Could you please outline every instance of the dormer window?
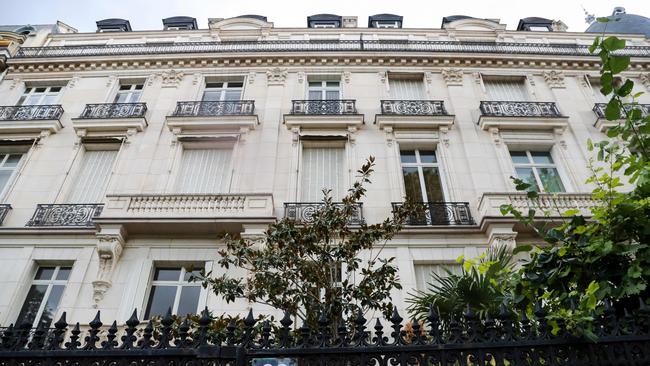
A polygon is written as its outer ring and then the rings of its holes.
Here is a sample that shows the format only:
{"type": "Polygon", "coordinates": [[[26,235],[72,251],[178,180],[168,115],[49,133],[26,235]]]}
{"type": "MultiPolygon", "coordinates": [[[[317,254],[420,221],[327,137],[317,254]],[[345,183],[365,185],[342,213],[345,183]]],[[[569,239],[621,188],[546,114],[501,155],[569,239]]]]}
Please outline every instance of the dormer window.
{"type": "Polygon", "coordinates": [[[368,18],[368,28],[402,28],[403,17],[398,15],[390,14],[376,14],[368,18]]]}
{"type": "Polygon", "coordinates": [[[173,17],[167,18],[162,20],[164,28],[164,30],[192,30],[199,29],[195,18],[191,17],[182,16],[173,17]]]}
{"type": "Polygon", "coordinates": [[[313,22],[312,24],[312,28],[337,28],[340,26],[335,22],[313,22]]]}
{"type": "Polygon", "coordinates": [[[107,19],[101,20],[96,22],[97,28],[97,32],[128,32],[132,31],[129,20],[121,19],[114,18],[112,19],[107,19]]]}
{"type": "Polygon", "coordinates": [[[316,15],[310,16],[307,18],[308,28],[340,28],[342,25],[342,17],[337,15],[329,14],[320,14],[316,15]]]}
{"type": "Polygon", "coordinates": [[[549,32],[554,30],[552,25],[553,21],[549,19],[537,17],[530,17],[526,18],[520,19],[517,29],[517,31],[534,31],[549,32]]]}

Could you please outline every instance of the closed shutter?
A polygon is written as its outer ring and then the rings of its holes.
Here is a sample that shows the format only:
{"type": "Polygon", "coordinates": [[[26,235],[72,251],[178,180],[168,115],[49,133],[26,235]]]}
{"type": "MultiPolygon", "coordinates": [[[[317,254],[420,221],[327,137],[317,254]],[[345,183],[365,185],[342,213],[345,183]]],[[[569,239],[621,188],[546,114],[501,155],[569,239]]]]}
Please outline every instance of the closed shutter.
{"type": "Polygon", "coordinates": [[[180,193],[228,193],[230,182],[230,165],[232,149],[185,149],[182,154],[181,165],[178,174],[176,187],[176,191],[180,193]]]}
{"type": "Polygon", "coordinates": [[[397,100],[421,100],[426,99],[423,82],[420,80],[392,79],[389,80],[390,94],[390,98],[397,100]]]}
{"type": "Polygon", "coordinates": [[[320,202],[323,198],[322,189],[331,189],[331,195],[336,200],[340,199],[345,192],[344,181],[344,176],[345,172],[344,161],[345,152],[344,148],[330,147],[303,147],[301,179],[301,198],[303,202],[320,202]]]}
{"type": "Polygon", "coordinates": [[[84,152],[77,175],[68,196],[67,202],[72,203],[99,203],[103,201],[105,192],[110,176],[114,162],[117,156],[118,150],[104,150],[96,151],[93,150],[84,152]]]}
{"type": "Polygon", "coordinates": [[[496,101],[528,101],[529,99],[525,84],[523,80],[484,80],[484,83],[489,100],[496,101]]]}
{"type": "Polygon", "coordinates": [[[462,268],[460,264],[454,263],[445,263],[443,264],[439,263],[437,264],[416,264],[414,265],[416,281],[416,289],[422,291],[426,291],[428,287],[428,284],[432,283],[434,280],[432,273],[435,273],[443,277],[448,276],[447,272],[443,269],[448,269],[453,274],[458,274],[458,275],[462,273],[462,268]]]}

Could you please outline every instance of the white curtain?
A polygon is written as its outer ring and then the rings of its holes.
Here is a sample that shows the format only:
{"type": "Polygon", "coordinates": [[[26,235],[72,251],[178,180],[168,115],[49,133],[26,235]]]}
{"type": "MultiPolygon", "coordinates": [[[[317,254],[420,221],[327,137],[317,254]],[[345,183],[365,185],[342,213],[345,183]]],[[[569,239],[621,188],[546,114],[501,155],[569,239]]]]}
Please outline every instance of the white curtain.
{"type": "Polygon", "coordinates": [[[421,100],[426,99],[424,88],[422,80],[393,79],[389,79],[390,98],[397,100],[421,100]]]}
{"type": "Polygon", "coordinates": [[[496,101],[530,101],[524,80],[484,80],[484,83],[489,100],[496,101]]]}
{"type": "Polygon", "coordinates": [[[178,174],[176,185],[176,191],[180,193],[228,193],[230,182],[230,166],[232,151],[231,149],[185,149],[182,154],[181,164],[178,174]]]}
{"type": "Polygon", "coordinates": [[[79,169],[68,195],[67,203],[99,203],[103,202],[105,192],[110,176],[112,168],[118,152],[117,150],[104,150],[96,151],[93,150],[89,151],[84,151],[79,169]]]}
{"type": "Polygon", "coordinates": [[[416,264],[414,265],[416,281],[416,290],[426,291],[429,283],[432,283],[434,280],[432,274],[433,272],[443,277],[448,276],[447,272],[443,269],[445,268],[452,272],[452,274],[458,274],[462,273],[461,265],[457,263],[440,263],[436,264],[416,264]]]}
{"type": "Polygon", "coordinates": [[[320,202],[323,198],[322,190],[326,188],[331,190],[332,197],[337,200],[343,197],[346,192],[344,176],[345,174],[345,149],[342,147],[303,147],[301,178],[301,200],[304,202],[320,202]]]}

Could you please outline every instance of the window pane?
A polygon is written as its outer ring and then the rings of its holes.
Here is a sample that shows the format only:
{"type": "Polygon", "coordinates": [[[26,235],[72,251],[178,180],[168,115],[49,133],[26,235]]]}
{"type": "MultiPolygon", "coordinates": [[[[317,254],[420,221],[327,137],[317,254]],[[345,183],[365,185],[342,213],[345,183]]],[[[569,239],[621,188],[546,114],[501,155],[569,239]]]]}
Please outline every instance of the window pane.
{"type": "Polygon", "coordinates": [[[414,167],[402,167],[405,188],[406,198],[413,201],[418,202],[423,201],[422,192],[418,171],[418,168],[414,167]]]}
{"type": "Polygon", "coordinates": [[[32,285],[28,293],[20,313],[15,323],[18,325],[25,323],[33,324],[43,299],[48,286],[46,285],[32,285]]]}
{"type": "Polygon", "coordinates": [[[322,86],[322,82],[318,81],[310,81],[309,83],[309,87],[320,87],[322,86]]]}
{"type": "Polygon", "coordinates": [[[218,101],[220,100],[221,92],[222,91],[205,91],[203,95],[202,101],[218,101]]]}
{"type": "Polygon", "coordinates": [[[4,188],[7,184],[11,176],[12,172],[13,171],[5,170],[0,170],[0,190],[4,189],[4,188]]]}
{"type": "Polygon", "coordinates": [[[404,150],[406,151],[400,151],[401,163],[416,163],[416,156],[415,151],[407,150],[409,151],[404,150]]]}
{"type": "Polygon", "coordinates": [[[552,164],[553,162],[552,157],[551,159],[550,153],[546,152],[531,152],[532,158],[534,162],[534,163],[543,164],[552,164]]]}
{"type": "Polygon", "coordinates": [[[123,91],[125,90],[129,90],[131,89],[131,85],[121,85],[119,89],[119,90],[123,91]]]}
{"type": "Polygon", "coordinates": [[[39,322],[45,327],[49,327],[53,320],[57,310],[61,298],[65,287],[64,285],[53,285],[51,291],[49,295],[41,317],[39,322]]]}
{"type": "Polygon", "coordinates": [[[143,85],[141,84],[137,85],[135,87],[136,90],[141,90],[143,89],[143,85]]]}
{"type": "Polygon", "coordinates": [[[308,95],[308,99],[311,100],[321,100],[322,98],[322,91],[318,90],[319,91],[314,90],[310,90],[308,95]]]}
{"type": "Polygon", "coordinates": [[[420,155],[420,159],[421,163],[436,163],[436,158],[435,151],[425,151],[419,150],[420,155]]]}
{"type": "Polygon", "coordinates": [[[37,105],[39,102],[42,96],[43,95],[31,95],[24,104],[25,105],[37,105]]]}
{"type": "Polygon", "coordinates": [[[339,91],[326,91],[326,100],[335,100],[339,99],[339,91]]]}
{"type": "Polygon", "coordinates": [[[71,267],[61,267],[57,275],[56,280],[68,280],[71,271],[71,267]]]}
{"type": "Polygon", "coordinates": [[[58,98],[58,96],[57,95],[47,94],[43,99],[40,104],[43,105],[55,104],[57,102],[58,98]]]}
{"type": "Polygon", "coordinates": [[[130,103],[135,103],[139,102],[141,96],[141,92],[139,91],[135,91],[131,93],[131,97],[130,100],[127,101],[130,103]]]}
{"type": "Polygon", "coordinates": [[[46,88],[42,87],[38,87],[40,88],[36,88],[35,91],[37,93],[41,93],[45,92],[46,88]]]}
{"type": "Polygon", "coordinates": [[[434,167],[422,167],[426,187],[427,197],[429,202],[438,201],[444,201],[444,197],[439,173],[438,169],[434,167]]]}
{"type": "Polygon", "coordinates": [[[198,276],[201,270],[202,269],[195,269],[191,271],[187,270],[184,275],[184,281],[189,281],[190,279],[190,277],[194,276],[194,277],[198,276]]]}
{"type": "Polygon", "coordinates": [[[223,83],[207,83],[206,86],[206,88],[221,88],[223,85],[223,83]]]}
{"type": "Polygon", "coordinates": [[[522,151],[511,151],[510,153],[513,163],[518,164],[529,164],[530,162],[527,155],[526,156],[526,152],[522,151]]]}
{"type": "Polygon", "coordinates": [[[329,87],[339,87],[339,82],[337,81],[328,81],[327,83],[326,81],[326,86],[329,87]]]}
{"type": "Polygon", "coordinates": [[[154,276],[154,280],[159,281],[179,281],[180,277],[181,269],[179,268],[156,268],[154,276]]]}
{"type": "Polygon", "coordinates": [[[59,92],[61,89],[61,87],[51,87],[50,90],[50,92],[55,93],[59,92]]]}
{"type": "Polygon", "coordinates": [[[55,269],[55,267],[39,267],[36,274],[35,279],[38,280],[47,280],[52,279],[55,269]]]}
{"type": "Polygon", "coordinates": [[[10,154],[3,166],[6,167],[16,167],[18,164],[22,156],[21,154],[10,154]]]}
{"type": "Polygon", "coordinates": [[[119,93],[115,95],[114,103],[125,103],[127,100],[128,94],[126,93],[119,93]]]}
{"type": "Polygon", "coordinates": [[[154,316],[161,315],[165,315],[168,309],[172,307],[174,303],[175,296],[177,288],[176,286],[152,286],[151,292],[149,300],[145,314],[145,319],[149,319],[154,316]]]}
{"type": "Polygon", "coordinates": [[[533,172],[532,168],[516,168],[516,171],[518,178],[531,185],[531,188],[534,190],[539,191],[539,187],[537,185],[533,172]]]}
{"type": "Polygon", "coordinates": [[[557,171],[555,168],[538,168],[538,173],[544,189],[544,191],[549,192],[564,192],[565,190],[562,183],[557,171]]]}
{"type": "Polygon", "coordinates": [[[225,93],[225,100],[228,101],[239,101],[241,98],[241,91],[240,89],[236,89],[234,90],[226,90],[225,93]]]}
{"type": "Polygon", "coordinates": [[[243,87],[243,83],[241,82],[229,82],[228,84],[228,88],[241,88],[243,87]]]}
{"type": "Polygon", "coordinates": [[[201,287],[199,286],[184,286],[181,291],[180,299],[178,307],[176,314],[180,316],[184,316],[188,314],[196,314],[198,309],[198,304],[201,287]]]}

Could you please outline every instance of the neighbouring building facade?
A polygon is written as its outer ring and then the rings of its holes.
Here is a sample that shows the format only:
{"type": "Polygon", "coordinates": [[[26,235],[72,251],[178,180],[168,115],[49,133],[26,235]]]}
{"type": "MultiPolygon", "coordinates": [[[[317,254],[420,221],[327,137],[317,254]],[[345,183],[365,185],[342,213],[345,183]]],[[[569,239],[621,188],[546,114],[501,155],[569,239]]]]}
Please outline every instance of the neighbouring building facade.
{"type": "MultiPolygon", "coordinates": [[[[425,287],[429,274],[445,265],[453,269],[458,256],[474,257],[496,242],[514,246],[535,241],[533,233],[499,212],[505,202],[523,208],[533,205],[550,211],[550,220],[559,215],[553,209],[578,209],[587,214],[594,203],[590,198],[587,139],[602,140],[611,124],[603,119],[603,98],[599,93],[599,59],[587,52],[595,33],[568,32],[562,22],[525,17],[513,31],[497,20],[457,16],[444,17],[440,28],[403,28],[401,16],[381,13],[368,19],[368,28],[358,26],[356,17],[321,14],[308,17],[307,28],[279,28],[262,16],[250,15],[227,19],[210,19],[208,29],[199,29],[193,17],[164,18],[162,30],[134,31],[127,20],[109,19],[97,22],[98,32],[52,31],[43,36],[11,32],[18,43],[2,62],[5,74],[0,82],[0,219],[0,326],[21,321],[48,325],[66,309],[68,322],[87,322],[99,308],[104,318],[125,321],[136,307],[144,320],[172,308],[176,314],[193,313],[206,306],[218,313],[243,313],[250,305],[243,301],[228,304],[188,280],[187,268],[223,271],[215,264],[222,242],[216,237],[225,232],[258,239],[269,224],[286,216],[305,221],[318,205],[324,187],[340,198],[355,179],[355,172],[369,155],[376,157],[376,168],[355,222],[378,223],[407,197],[427,203],[427,216],[412,219],[406,229],[386,246],[382,255],[395,257],[403,288],[392,297],[402,312],[408,293],[425,287]],[[530,202],[514,189],[510,176],[520,176],[543,192],[539,201],[530,202]]],[[[634,80],[638,91],[650,91],[650,42],[646,36],[622,28],[632,60],[627,76],[634,80]]],[[[637,29],[642,16],[630,26],[637,29]]],[[[646,94],[639,102],[650,104],[646,94]]]]}

